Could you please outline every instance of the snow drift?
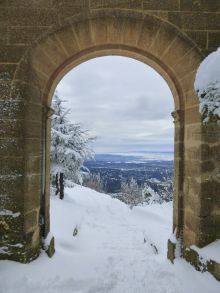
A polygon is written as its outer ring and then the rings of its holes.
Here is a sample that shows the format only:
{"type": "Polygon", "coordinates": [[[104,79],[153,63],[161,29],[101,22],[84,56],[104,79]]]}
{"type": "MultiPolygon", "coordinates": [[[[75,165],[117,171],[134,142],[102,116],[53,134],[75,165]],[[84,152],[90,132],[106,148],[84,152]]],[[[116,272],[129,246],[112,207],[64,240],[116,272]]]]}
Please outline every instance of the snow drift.
{"type": "Polygon", "coordinates": [[[176,259],[174,266],[166,259],[167,247],[167,241],[172,231],[172,203],[154,204],[147,206],[130,208],[118,200],[84,187],[78,186],[67,190],[63,201],[53,195],[51,202],[51,233],[55,236],[56,253],[50,260],[43,251],[39,258],[33,262],[26,265],[8,261],[0,261],[0,293],[125,293],[193,293],[197,292],[204,293],[220,293],[220,284],[208,273],[200,273],[182,259],[176,259]]]}

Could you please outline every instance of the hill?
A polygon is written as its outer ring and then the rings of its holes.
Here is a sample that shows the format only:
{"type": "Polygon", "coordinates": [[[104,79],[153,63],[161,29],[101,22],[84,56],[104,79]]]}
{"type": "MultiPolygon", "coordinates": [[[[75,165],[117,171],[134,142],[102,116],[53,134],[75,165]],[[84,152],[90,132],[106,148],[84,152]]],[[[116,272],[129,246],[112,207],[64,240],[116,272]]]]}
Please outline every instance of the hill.
{"type": "Polygon", "coordinates": [[[176,259],[174,266],[166,259],[167,240],[171,233],[172,217],[172,203],[136,207],[131,210],[125,204],[105,194],[101,194],[84,187],[76,186],[71,189],[67,189],[63,202],[53,195],[51,201],[51,231],[56,240],[56,252],[53,258],[49,259],[43,251],[39,258],[33,262],[25,265],[8,261],[0,261],[0,293],[7,293],[88,293],[187,293],[204,292],[215,293],[220,292],[220,284],[208,273],[199,273],[182,259],[176,259]]]}

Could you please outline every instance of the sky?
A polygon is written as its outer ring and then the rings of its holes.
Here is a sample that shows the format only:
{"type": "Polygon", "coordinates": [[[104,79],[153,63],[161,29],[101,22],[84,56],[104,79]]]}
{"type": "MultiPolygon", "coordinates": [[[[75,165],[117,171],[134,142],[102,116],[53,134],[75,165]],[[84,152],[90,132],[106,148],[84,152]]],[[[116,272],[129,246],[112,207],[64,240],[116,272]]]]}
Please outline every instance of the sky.
{"type": "Polygon", "coordinates": [[[93,146],[95,153],[136,153],[169,151],[173,151],[174,129],[171,113],[174,109],[174,102],[172,94],[166,82],[155,70],[141,62],[130,58],[117,56],[106,56],[92,59],[79,65],[66,74],[57,87],[58,95],[65,100],[65,106],[71,109],[69,119],[73,122],[80,122],[82,126],[90,131],[91,135],[95,135],[97,138],[93,146]]]}

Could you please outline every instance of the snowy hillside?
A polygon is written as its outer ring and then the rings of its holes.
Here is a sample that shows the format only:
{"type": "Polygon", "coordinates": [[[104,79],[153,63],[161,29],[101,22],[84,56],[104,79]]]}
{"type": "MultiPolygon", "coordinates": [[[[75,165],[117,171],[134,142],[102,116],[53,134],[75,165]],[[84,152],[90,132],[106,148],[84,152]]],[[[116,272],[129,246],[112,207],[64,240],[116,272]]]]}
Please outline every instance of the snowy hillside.
{"type": "Polygon", "coordinates": [[[56,240],[56,252],[53,258],[49,259],[44,253],[34,262],[25,265],[8,261],[0,261],[0,293],[98,293],[187,293],[204,292],[215,293],[220,292],[220,284],[210,274],[197,272],[183,260],[177,259],[174,266],[166,258],[167,240],[171,233],[172,211],[172,203],[142,207],[136,207],[131,210],[121,202],[108,196],[84,187],[77,186],[72,189],[67,189],[67,194],[62,202],[56,197],[52,197],[51,204],[51,230],[56,240]]]}

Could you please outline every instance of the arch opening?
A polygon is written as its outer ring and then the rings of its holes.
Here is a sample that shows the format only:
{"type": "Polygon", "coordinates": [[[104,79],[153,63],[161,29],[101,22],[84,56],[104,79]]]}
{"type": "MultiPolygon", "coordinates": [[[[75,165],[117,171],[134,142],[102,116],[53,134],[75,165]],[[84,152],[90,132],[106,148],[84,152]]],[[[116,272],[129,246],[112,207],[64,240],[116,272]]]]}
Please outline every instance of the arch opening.
{"type": "MultiPolygon", "coordinates": [[[[58,96],[62,98],[66,101],[66,107],[71,108],[71,101],[74,103],[71,110],[73,113],[71,122],[84,122],[85,116],[92,115],[89,121],[87,116],[87,122],[86,126],[91,130],[93,119],[98,121],[104,123],[108,120],[107,113],[109,111],[109,119],[116,119],[118,115],[122,119],[117,119],[118,123],[123,123],[123,114],[119,111],[116,115],[116,108],[113,108],[112,112],[111,111],[112,103],[114,104],[117,100],[117,108],[124,108],[129,101],[133,107],[129,107],[130,110],[127,115],[133,116],[134,120],[130,119],[130,122],[127,116],[126,125],[121,131],[120,129],[120,124],[115,123],[105,127],[104,131],[108,133],[112,129],[117,130],[117,132],[121,133],[131,126],[129,122],[135,123],[135,118],[140,124],[141,120],[137,120],[141,114],[140,111],[144,107],[147,108],[146,104],[138,108],[139,112],[135,114],[135,105],[137,104],[132,105],[132,100],[134,101],[138,100],[139,95],[144,95],[145,100],[150,102],[154,97],[157,101],[153,106],[148,113],[144,113],[146,116],[144,121],[154,119],[154,126],[150,126],[151,128],[156,126],[158,119],[164,119],[162,123],[159,127],[162,127],[163,123],[168,123],[167,118],[161,117],[163,112],[167,113],[173,111],[173,105],[171,102],[169,106],[165,106],[168,101],[169,100],[173,99],[172,95],[165,81],[151,68],[147,66],[141,62],[137,62],[136,60],[119,56],[115,57],[103,57],[92,59],[89,61],[82,63],[67,74],[60,83],[57,88],[58,96]],[[155,106],[158,106],[159,102],[161,102],[160,106],[162,110],[155,119],[152,114],[151,118],[147,117],[151,112],[156,111],[155,106]],[[100,112],[93,108],[94,104],[96,106],[100,106],[102,110],[106,109],[108,111],[103,113],[99,116],[100,112]],[[116,79],[112,78],[111,74],[116,73],[120,82],[116,85],[116,79]],[[150,86],[149,84],[150,76],[153,75],[151,82],[155,82],[155,86],[150,86]],[[84,92],[87,88],[86,93],[82,94],[77,100],[77,95],[80,94],[80,89],[84,92]],[[97,73],[98,77],[91,81],[93,74],[97,73]],[[102,79],[98,74],[108,75],[108,77],[102,79]],[[109,95],[107,92],[112,87],[116,87],[109,95]],[[141,90],[141,84],[145,81],[148,86],[144,86],[141,90]],[[110,64],[113,66],[113,69],[104,69],[110,64]],[[133,91],[131,86],[129,87],[129,83],[134,83],[135,85],[133,91]],[[162,88],[159,94],[156,90],[160,87],[162,88]],[[135,69],[136,69],[138,75],[135,79],[135,69]],[[104,84],[108,83],[109,87],[106,89],[104,84]],[[120,83],[124,84],[120,89],[118,85],[120,83]],[[142,77],[141,81],[138,84],[138,78],[142,77]],[[123,78],[122,75],[123,70],[126,77],[123,78]],[[113,95],[117,95],[119,97],[114,99],[113,95]],[[164,97],[164,106],[161,105],[164,97]],[[103,94],[99,92],[104,88],[103,94]],[[119,106],[118,103],[120,99],[122,100],[119,106]],[[80,71],[80,67],[84,67],[84,69],[80,71]],[[130,70],[132,74],[126,74],[130,70]],[[91,99],[93,103],[89,103],[89,99],[91,99]],[[92,91],[93,87],[96,88],[94,92],[92,91]],[[149,92],[153,95],[148,97],[149,92]],[[129,78],[128,79],[125,84],[125,78],[129,78]],[[112,96],[112,101],[105,101],[111,99],[112,96]],[[104,104],[100,101],[105,100],[104,104]],[[124,66],[124,69],[119,68],[124,66]],[[83,109],[79,110],[81,106],[83,109]],[[79,101],[82,99],[81,104],[79,101]],[[115,62],[115,66],[112,65],[115,62]],[[120,72],[116,72],[117,69],[120,72]],[[86,108],[82,107],[86,105],[86,108]],[[88,108],[90,110],[84,110],[88,108]],[[80,113],[76,113],[77,110],[80,113]],[[130,80],[133,78],[135,80],[130,80]],[[106,61],[109,60],[109,63],[106,61]],[[67,80],[65,83],[65,79],[67,80]],[[63,86],[61,85],[63,82],[63,86]],[[134,63],[136,66],[135,68],[134,63]],[[100,79],[99,81],[98,76],[100,79]]],[[[52,233],[54,230],[54,235],[57,240],[60,250],[60,242],[62,242],[61,246],[64,245],[65,241],[69,243],[68,247],[74,249],[74,242],[72,242],[72,234],[70,239],[64,236],[62,236],[64,239],[61,238],[61,234],[56,236],[55,231],[59,230],[62,231],[61,226],[65,223],[65,219],[61,220],[60,213],[57,220],[55,212],[59,209],[59,204],[57,201],[58,196],[52,199],[52,206],[53,216],[51,219],[52,233]]],[[[67,220],[67,224],[70,223],[72,224],[72,230],[74,230],[76,234],[79,233],[78,239],[81,237],[80,233],[81,233],[80,229],[89,230],[89,228],[85,227],[87,224],[83,222],[81,228],[81,218],[85,217],[86,206],[84,206],[84,201],[79,205],[83,208],[78,211],[73,210],[73,214],[77,214],[78,215],[72,218],[75,220],[67,220]]],[[[121,155],[130,155],[128,154],[136,151],[137,152],[141,150],[134,147],[138,146],[134,146],[128,149],[124,144],[121,150],[118,143],[115,146],[107,149],[103,149],[103,145],[101,146],[99,145],[97,149],[99,154],[109,154],[109,151],[112,155],[115,153],[124,153],[121,155]]],[[[77,187],[73,188],[71,192],[68,189],[67,194],[68,198],[68,202],[71,207],[71,195],[73,196],[76,207],[77,205],[77,198],[78,197],[74,198],[74,189],[79,197],[80,191],[77,187]]],[[[150,128],[146,129],[142,128],[138,124],[132,125],[136,131],[136,134],[141,135],[148,132],[150,128]]],[[[96,213],[96,221],[99,222],[99,221],[104,225],[106,219],[102,219],[97,210],[96,213]]],[[[91,191],[87,191],[88,195],[88,203],[89,201],[89,196],[91,196],[91,201],[96,201],[95,194],[90,194],[91,191]]],[[[166,244],[167,240],[166,238],[163,244],[163,248],[159,248],[159,250],[166,254],[166,244]]],[[[133,174],[133,178],[143,184],[143,177],[141,181],[138,173],[136,177],[133,174]]],[[[147,144],[146,140],[144,140],[142,135],[138,142],[144,144],[145,143],[147,149],[147,144]]],[[[104,237],[101,229],[99,232],[99,239],[104,238],[103,241],[106,241],[105,236],[104,237]]],[[[116,137],[116,131],[113,131],[110,137],[110,141],[116,137]]],[[[149,234],[147,237],[147,230],[145,235],[142,241],[147,241],[146,239],[150,237],[149,234]]],[[[165,165],[166,161],[162,158],[158,156],[156,160],[161,160],[165,165]]],[[[92,215],[94,209],[93,205],[87,209],[91,209],[90,215],[92,215]]],[[[124,172],[124,178],[131,179],[130,175],[126,175],[124,172]]],[[[111,230],[107,238],[111,241],[111,230]]],[[[89,244],[87,248],[86,244],[84,248],[87,251],[89,251],[89,244]]],[[[105,230],[110,229],[107,222],[105,230]]],[[[120,146],[123,142],[123,137],[120,141],[120,146]]],[[[94,225],[94,233],[96,233],[95,223],[94,225]]],[[[158,150],[153,154],[158,155],[158,150]]],[[[158,169],[163,172],[158,164],[158,169]]],[[[137,137],[131,137],[137,141],[137,137]]],[[[136,160],[138,160],[138,154],[136,154],[136,160]]],[[[96,130],[94,125],[92,130],[96,130]]],[[[105,135],[102,131],[100,135],[105,135]]],[[[86,222],[90,222],[89,217],[86,222]]],[[[93,246],[91,238],[90,244],[93,246]]],[[[105,139],[105,143],[108,136],[103,139],[105,139]]],[[[172,148],[172,147],[169,149],[172,153],[172,148]]],[[[126,161],[123,166],[126,167],[126,161]]],[[[107,193],[107,190],[101,190],[103,191],[107,193]]],[[[86,190],[85,192],[83,196],[86,196],[86,190]]],[[[154,156],[151,160],[155,160],[154,156]]],[[[150,157],[147,161],[151,161],[150,157]]],[[[142,166],[144,166],[144,162],[142,162],[142,166]]],[[[80,267],[84,265],[80,263],[80,267]]],[[[142,153],[139,153],[140,158],[142,153]]],[[[150,130],[153,132],[155,131],[152,129],[150,130]]],[[[95,220],[92,218],[91,222],[95,220]]],[[[83,251],[79,251],[79,256],[81,252],[83,251]]],[[[163,149],[166,146],[162,146],[163,149]]],[[[171,169],[165,169],[168,171],[171,169]]],[[[103,210],[105,207],[103,204],[103,210]]],[[[68,217],[67,213],[65,217],[68,217]]],[[[89,257],[87,261],[90,261],[89,257]]],[[[146,123],[144,126],[147,127],[146,123]]],[[[107,145],[109,142],[107,140],[107,145]]],[[[165,173],[161,174],[163,176],[165,173]]],[[[114,219],[114,214],[112,216],[114,219]]],[[[127,108],[124,110],[128,110],[127,108]]],[[[126,118],[124,115],[124,119],[126,118]]]]}

